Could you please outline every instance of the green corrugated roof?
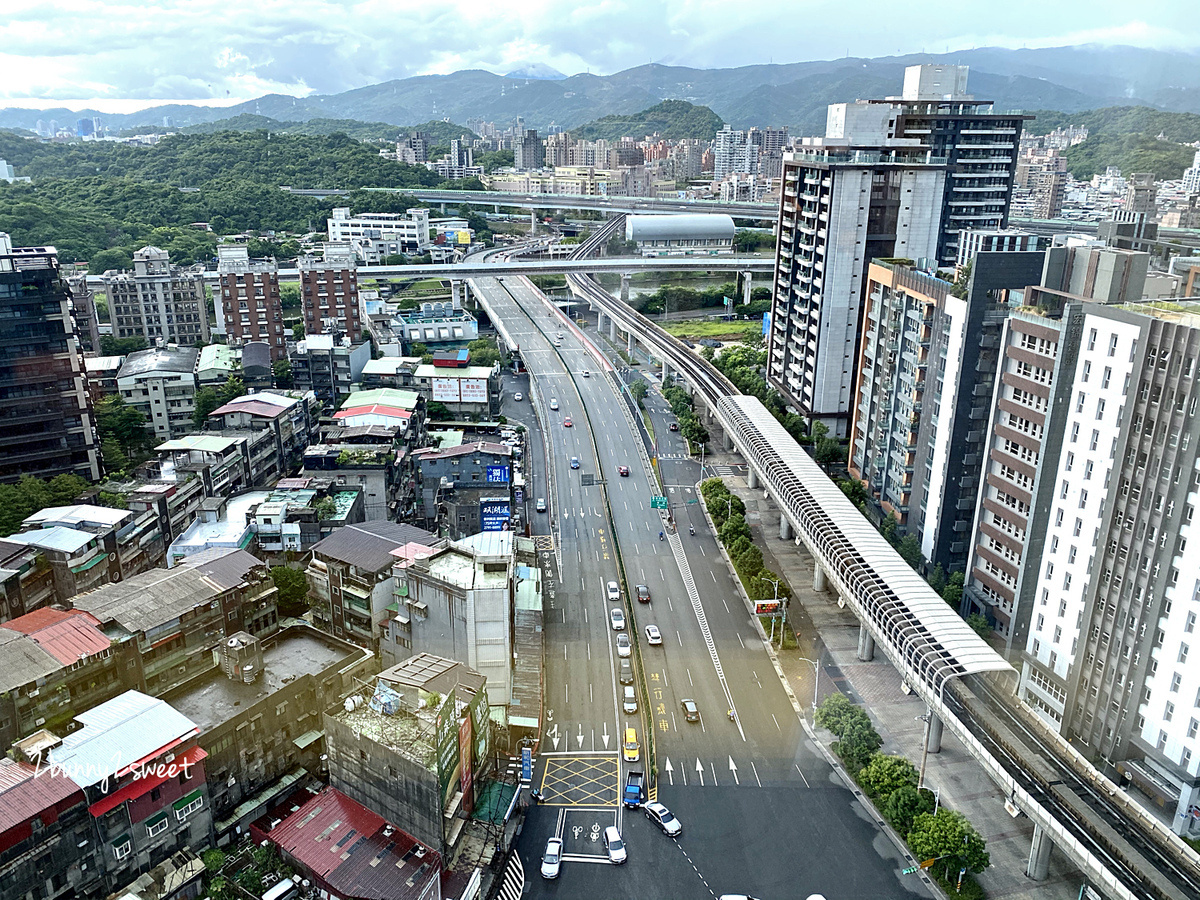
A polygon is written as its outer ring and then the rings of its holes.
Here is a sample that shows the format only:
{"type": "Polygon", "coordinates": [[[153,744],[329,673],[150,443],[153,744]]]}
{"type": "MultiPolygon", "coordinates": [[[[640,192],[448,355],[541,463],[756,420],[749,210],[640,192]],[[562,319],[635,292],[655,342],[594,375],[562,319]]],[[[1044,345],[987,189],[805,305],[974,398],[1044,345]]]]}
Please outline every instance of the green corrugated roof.
{"type": "Polygon", "coordinates": [[[85,563],[70,569],[73,574],[79,574],[88,570],[107,558],[109,554],[103,552],[98,554],[85,563]]]}

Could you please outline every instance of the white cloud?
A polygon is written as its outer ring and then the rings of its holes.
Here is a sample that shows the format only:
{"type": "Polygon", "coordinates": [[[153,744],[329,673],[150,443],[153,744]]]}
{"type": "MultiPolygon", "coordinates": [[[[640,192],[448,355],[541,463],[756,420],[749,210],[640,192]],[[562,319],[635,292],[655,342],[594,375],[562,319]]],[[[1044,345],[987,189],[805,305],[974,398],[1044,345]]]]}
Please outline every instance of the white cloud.
{"type": "Polygon", "coordinates": [[[9,0],[0,28],[0,98],[245,99],[272,92],[291,94],[332,93],[396,78],[478,67],[502,73],[527,62],[543,62],[569,74],[586,70],[606,74],[653,61],[675,65],[715,67],[855,56],[876,56],[990,45],[1042,47],[1090,42],[1191,49],[1200,45],[1192,0],[1143,0],[1134,8],[1123,0],[1006,0],[1003,17],[980,15],[979,1],[923,0],[918,8],[891,0],[861,0],[851,8],[844,0],[771,0],[733,5],[726,0],[532,0],[502,5],[493,0],[458,0],[447,5],[414,0],[268,0],[236,5],[218,0],[9,0]]]}

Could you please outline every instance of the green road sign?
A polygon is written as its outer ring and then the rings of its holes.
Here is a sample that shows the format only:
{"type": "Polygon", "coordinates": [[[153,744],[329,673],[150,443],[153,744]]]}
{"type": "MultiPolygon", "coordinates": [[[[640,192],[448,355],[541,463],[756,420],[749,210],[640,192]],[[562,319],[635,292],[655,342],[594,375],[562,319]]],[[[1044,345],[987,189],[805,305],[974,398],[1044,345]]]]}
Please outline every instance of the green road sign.
{"type": "Polygon", "coordinates": [[[920,870],[920,866],[912,866],[902,870],[902,874],[914,874],[920,870]]]}
{"type": "Polygon", "coordinates": [[[668,509],[668,504],[666,496],[656,496],[652,496],[651,506],[655,509],[668,509]]]}

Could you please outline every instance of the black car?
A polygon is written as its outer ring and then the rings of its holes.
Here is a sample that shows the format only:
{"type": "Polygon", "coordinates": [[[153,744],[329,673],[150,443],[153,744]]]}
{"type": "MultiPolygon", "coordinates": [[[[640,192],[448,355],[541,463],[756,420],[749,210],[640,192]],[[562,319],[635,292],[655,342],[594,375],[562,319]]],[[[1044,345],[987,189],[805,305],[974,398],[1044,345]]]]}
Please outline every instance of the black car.
{"type": "Polygon", "coordinates": [[[699,722],[700,716],[696,702],[691,698],[681,700],[681,706],[686,720],[690,722],[699,722]]]}

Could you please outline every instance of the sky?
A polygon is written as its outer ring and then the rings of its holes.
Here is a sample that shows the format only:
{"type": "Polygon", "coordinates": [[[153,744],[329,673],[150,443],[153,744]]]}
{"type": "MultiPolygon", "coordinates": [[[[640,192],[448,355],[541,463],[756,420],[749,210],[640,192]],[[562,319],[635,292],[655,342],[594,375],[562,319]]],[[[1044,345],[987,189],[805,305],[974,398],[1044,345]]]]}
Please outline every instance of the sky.
{"type": "Polygon", "coordinates": [[[858,56],[869,57],[992,46],[1035,48],[1098,42],[1187,51],[1200,48],[1200,18],[1195,15],[1198,0],[1003,0],[761,0],[757,3],[733,3],[728,0],[424,0],[256,0],[245,5],[219,0],[6,0],[0,19],[0,106],[97,108],[109,112],[125,112],[163,102],[227,105],[275,92],[297,96],[332,93],[398,78],[476,68],[503,74],[533,62],[567,73],[608,74],[650,62],[708,68],[858,56]]]}

